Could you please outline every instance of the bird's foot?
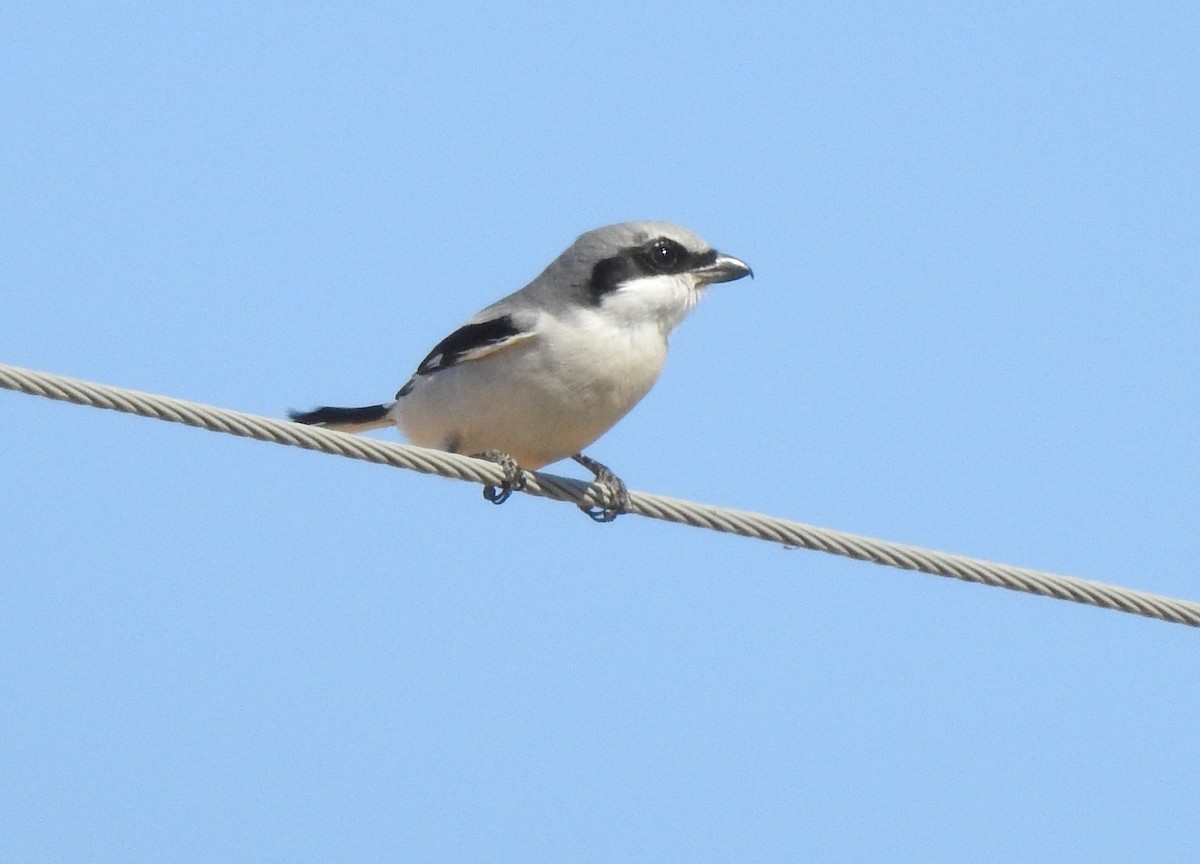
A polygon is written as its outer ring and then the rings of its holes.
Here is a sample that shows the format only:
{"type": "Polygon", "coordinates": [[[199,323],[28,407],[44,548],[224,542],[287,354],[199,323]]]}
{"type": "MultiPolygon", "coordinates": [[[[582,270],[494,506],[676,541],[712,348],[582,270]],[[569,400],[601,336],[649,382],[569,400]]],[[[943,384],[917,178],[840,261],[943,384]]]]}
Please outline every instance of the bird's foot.
{"type": "Polygon", "coordinates": [[[483,496],[492,503],[498,505],[504,503],[510,496],[513,491],[519,491],[524,489],[526,484],[525,478],[522,470],[514,458],[509,454],[499,450],[490,449],[478,454],[474,454],[474,458],[482,459],[499,465],[503,471],[505,478],[503,483],[499,486],[489,484],[483,487],[483,496]]]}
{"type": "Polygon", "coordinates": [[[594,483],[602,492],[604,503],[602,507],[578,505],[589,517],[598,522],[611,522],[620,514],[629,511],[631,503],[627,486],[608,467],[580,453],[574,455],[572,459],[593,473],[595,478],[594,483]]]}

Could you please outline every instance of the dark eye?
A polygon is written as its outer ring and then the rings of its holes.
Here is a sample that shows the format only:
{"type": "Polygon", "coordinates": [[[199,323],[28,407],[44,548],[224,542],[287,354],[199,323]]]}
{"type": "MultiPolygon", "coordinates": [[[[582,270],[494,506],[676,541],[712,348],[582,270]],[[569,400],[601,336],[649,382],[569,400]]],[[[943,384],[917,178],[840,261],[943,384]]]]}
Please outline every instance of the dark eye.
{"type": "Polygon", "coordinates": [[[687,254],[680,244],[672,240],[664,238],[655,241],[651,247],[649,256],[651,264],[655,269],[661,272],[675,272],[687,254]]]}

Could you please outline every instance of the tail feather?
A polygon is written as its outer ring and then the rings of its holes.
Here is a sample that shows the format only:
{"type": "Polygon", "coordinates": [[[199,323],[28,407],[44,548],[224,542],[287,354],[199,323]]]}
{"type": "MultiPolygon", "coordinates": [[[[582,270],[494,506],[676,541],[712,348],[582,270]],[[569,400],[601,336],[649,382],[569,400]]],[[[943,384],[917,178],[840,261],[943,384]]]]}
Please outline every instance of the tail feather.
{"type": "Polygon", "coordinates": [[[289,418],[302,424],[319,426],[347,432],[360,432],[387,426],[393,423],[388,415],[391,405],[377,405],[351,408],[322,406],[310,412],[288,411],[289,418]]]}

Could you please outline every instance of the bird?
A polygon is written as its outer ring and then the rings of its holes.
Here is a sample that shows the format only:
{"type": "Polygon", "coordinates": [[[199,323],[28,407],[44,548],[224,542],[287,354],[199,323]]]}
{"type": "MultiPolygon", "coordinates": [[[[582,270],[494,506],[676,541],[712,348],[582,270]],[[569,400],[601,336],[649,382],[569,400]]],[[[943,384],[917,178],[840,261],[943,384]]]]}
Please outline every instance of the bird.
{"type": "Polygon", "coordinates": [[[480,311],[434,346],[390,402],[356,408],[326,407],[288,413],[295,422],[356,433],[396,425],[412,444],[481,458],[498,464],[505,474],[503,484],[484,486],[484,496],[497,505],[525,486],[524,473],[569,457],[593,473],[603,505],[580,507],[596,521],[609,522],[630,508],[627,486],[606,466],[582,453],[647,395],[664,367],[669,337],[710,286],[754,275],[743,260],[719,252],[687,228],[665,222],[635,221],[609,225],[585,232],[528,284],[480,311]]]}

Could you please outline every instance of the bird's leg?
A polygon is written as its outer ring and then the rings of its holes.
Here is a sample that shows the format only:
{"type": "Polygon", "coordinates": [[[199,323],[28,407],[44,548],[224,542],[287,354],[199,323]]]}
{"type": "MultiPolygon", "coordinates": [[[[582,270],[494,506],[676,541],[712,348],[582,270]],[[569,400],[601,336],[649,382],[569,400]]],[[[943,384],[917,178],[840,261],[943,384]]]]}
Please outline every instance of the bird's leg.
{"type": "Polygon", "coordinates": [[[579,506],[589,517],[598,522],[611,522],[620,514],[629,511],[631,504],[630,498],[626,485],[606,466],[580,453],[573,455],[572,459],[593,473],[595,478],[595,485],[604,493],[604,507],[579,506]]]}
{"type": "Polygon", "coordinates": [[[525,488],[526,482],[522,470],[514,458],[509,454],[499,450],[491,449],[475,454],[473,458],[477,458],[492,462],[500,466],[504,473],[505,478],[503,483],[498,487],[490,484],[483,487],[483,495],[488,501],[498,505],[504,503],[514,490],[519,491],[525,488]]]}

